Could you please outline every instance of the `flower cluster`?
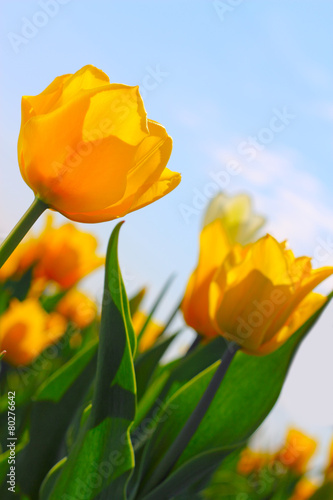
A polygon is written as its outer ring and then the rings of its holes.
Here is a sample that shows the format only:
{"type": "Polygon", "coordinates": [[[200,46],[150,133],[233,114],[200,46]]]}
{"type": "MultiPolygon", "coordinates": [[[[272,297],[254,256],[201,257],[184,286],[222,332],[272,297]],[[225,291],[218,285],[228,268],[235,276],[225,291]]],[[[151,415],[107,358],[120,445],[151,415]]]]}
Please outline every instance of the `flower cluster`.
{"type": "MultiPolygon", "coordinates": [[[[281,498],[285,498],[288,493],[291,500],[306,500],[312,498],[316,491],[326,486],[331,479],[328,472],[331,467],[332,454],[331,450],[326,470],[311,480],[308,475],[309,471],[309,464],[313,457],[317,448],[317,441],[313,438],[294,428],[290,428],[286,436],[285,442],[281,448],[274,452],[255,451],[247,447],[241,451],[236,467],[237,473],[246,478],[253,495],[257,494],[259,499],[263,495],[280,495],[281,498]]],[[[331,449],[332,451],[333,444],[332,440],[331,449]]]]}

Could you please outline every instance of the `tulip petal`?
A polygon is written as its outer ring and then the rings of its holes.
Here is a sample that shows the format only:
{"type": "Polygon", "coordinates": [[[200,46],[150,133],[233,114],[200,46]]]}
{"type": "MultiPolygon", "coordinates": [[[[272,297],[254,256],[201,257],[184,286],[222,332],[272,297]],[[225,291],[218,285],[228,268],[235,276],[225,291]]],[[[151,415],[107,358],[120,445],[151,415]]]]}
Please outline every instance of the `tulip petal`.
{"type": "Polygon", "coordinates": [[[165,168],[171,154],[172,146],[172,141],[162,126],[149,120],[149,130],[151,135],[144,139],[136,150],[132,168],[128,171],[126,189],[123,196],[119,202],[107,207],[103,210],[93,211],[89,213],[71,213],[67,212],[63,214],[70,219],[82,222],[92,222],[108,220],[126,215],[128,212],[136,210],[158,199],[168,193],[178,185],[180,181],[180,174],[171,171],[165,168]]]}
{"type": "Polygon", "coordinates": [[[244,280],[249,273],[254,270],[258,271],[274,284],[281,285],[289,285],[293,282],[290,277],[286,258],[280,244],[272,236],[268,234],[247,247],[248,251],[243,261],[237,266],[232,269],[228,272],[228,285],[233,286],[231,285],[237,284],[244,280]]]}
{"type": "Polygon", "coordinates": [[[21,126],[24,126],[27,120],[34,116],[44,114],[53,111],[57,106],[62,93],[63,88],[64,84],[72,75],[63,75],[58,77],[41,93],[35,96],[22,96],[22,119],[21,126]]]}
{"type": "Polygon", "coordinates": [[[283,344],[318,310],[324,305],[327,300],[327,297],[317,293],[312,292],[303,299],[288,320],[286,325],[281,328],[273,337],[269,342],[265,342],[262,346],[259,347],[257,354],[261,355],[265,355],[276,350],[283,344]]]}
{"type": "Polygon", "coordinates": [[[177,172],[172,171],[167,168],[165,168],[157,182],[152,185],[131,207],[130,212],[140,209],[156,201],[172,191],[178,186],[181,180],[181,175],[177,172]]]}
{"type": "Polygon", "coordinates": [[[223,261],[230,249],[230,242],[219,219],[205,226],[200,235],[200,249],[198,265],[196,270],[192,274],[187,286],[182,305],[182,309],[186,323],[200,333],[210,337],[216,336],[217,330],[210,320],[210,302],[211,298],[209,293],[210,285],[218,267],[223,261]]]}
{"type": "Polygon", "coordinates": [[[94,67],[89,65],[82,68],[76,73],[63,75],[55,78],[51,84],[42,92],[35,96],[24,96],[22,99],[22,120],[21,127],[25,124],[27,120],[33,116],[48,113],[65,104],[70,100],[77,98],[80,91],[89,90],[109,84],[109,78],[106,74],[94,67]]]}
{"type": "Polygon", "coordinates": [[[308,276],[301,282],[296,290],[294,290],[291,297],[285,304],[279,315],[272,321],[266,334],[266,340],[273,338],[274,334],[280,330],[299,305],[314,288],[327,278],[333,274],[333,267],[325,267],[320,269],[312,270],[311,276],[308,276]]]}
{"type": "Polygon", "coordinates": [[[263,274],[257,270],[252,270],[242,281],[231,287],[227,288],[220,301],[215,312],[212,310],[212,316],[216,327],[221,334],[230,340],[236,341],[240,345],[249,352],[255,352],[263,342],[268,323],[269,325],[273,318],[278,315],[290,297],[291,293],[289,287],[285,285],[276,286],[263,274]],[[274,300],[276,296],[278,299],[274,300]]]}
{"type": "Polygon", "coordinates": [[[104,86],[110,83],[109,77],[102,71],[95,67],[91,65],[86,65],[66,79],[64,83],[62,95],[60,101],[57,105],[62,105],[70,100],[75,99],[81,91],[96,89],[104,86]]]}
{"type": "Polygon", "coordinates": [[[139,93],[139,88],[122,85],[112,84],[105,88],[105,90],[101,90],[91,97],[90,101],[90,105],[84,120],[83,127],[83,136],[88,138],[92,135],[96,134],[101,138],[114,136],[130,145],[135,146],[139,144],[148,134],[147,119],[146,113],[142,99],[139,93]]]}

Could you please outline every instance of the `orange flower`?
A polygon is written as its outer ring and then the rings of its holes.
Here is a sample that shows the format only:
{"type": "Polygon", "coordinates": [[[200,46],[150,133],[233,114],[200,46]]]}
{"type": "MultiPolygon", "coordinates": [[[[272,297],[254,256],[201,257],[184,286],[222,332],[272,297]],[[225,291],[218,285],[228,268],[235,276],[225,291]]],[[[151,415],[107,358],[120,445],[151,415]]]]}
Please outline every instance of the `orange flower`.
{"type": "Polygon", "coordinates": [[[22,119],[18,145],[18,160],[22,176],[38,198],[70,219],[81,222],[97,222],[111,220],[148,205],[172,191],[180,182],[180,175],[166,168],[172,149],[172,140],[161,125],[148,119],[138,88],[119,84],[110,84],[108,76],[94,66],[88,65],[76,72],[58,77],[38,96],[23,96],[22,101],[22,119]]]}
{"type": "Polygon", "coordinates": [[[38,245],[35,239],[32,238],[28,240],[24,240],[20,245],[18,245],[14,251],[8,259],[0,269],[0,282],[3,282],[11,278],[19,278],[21,274],[34,264],[38,258],[38,245]]]}
{"type": "Polygon", "coordinates": [[[95,303],[88,297],[85,294],[74,288],[69,290],[63,298],[59,302],[57,306],[57,311],[61,314],[66,318],[76,324],[80,328],[84,328],[91,324],[95,318],[97,313],[97,307],[95,303]]]}
{"type": "MultiPolygon", "coordinates": [[[[140,340],[138,348],[139,352],[143,352],[151,348],[155,343],[163,331],[164,327],[151,319],[148,324],[140,340]]],[[[148,316],[144,313],[138,310],[134,315],[132,319],[133,326],[134,330],[137,335],[139,334],[148,316]]]]}
{"type": "Polygon", "coordinates": [[[26,365],[32,362],[45,348],[54,343],[65,333],[67,323],[64,318],[57,313],[47,314],[36,299],[31,298],[21,302],[14,299],[10,304],[9,308],[0,318],[0,351],[5,349],[6,353],[5,360],[14,365],[26,365]]]}
{"type": "Polygon", "coordinates": [[[53,281],[57,283],[63,288],[71,287],[88,274],[103,264],[106,259],[96,254],[97,240],[92,234],[81,231],[71,222],[58,227],[53,227],[54,218],[50,213],[46,220],[45,228],[38,237],[33,237],[21,243],[9,258],[0,271],[0,280],[3,281],[11,277],[17,278],[30,267],[34,266],[33,276],[35,280],[32,285],[32,291],[31,295],[38,296],[43,290],[47,281],[53,281]]]}
{"type": "Polygon", "coordinates": [[[265,453],[254,451],[248,448],[247,448],[242,451],[239,461],[237,465],[237,470],[240,474],[244,475],[248,475],[253,472],[258,472],[270,462],[271,456],[267,453],[265,453]]]}
{"type": "Polygon", "coordinates": [[[287,435],[284,447],[277,453],[276,458],[279,461],[285,466],[299,474],[304,474],[306,471],[308,463],[316,450],[317,444],[314,439],[295,429],[290,429],[287,435]]]}

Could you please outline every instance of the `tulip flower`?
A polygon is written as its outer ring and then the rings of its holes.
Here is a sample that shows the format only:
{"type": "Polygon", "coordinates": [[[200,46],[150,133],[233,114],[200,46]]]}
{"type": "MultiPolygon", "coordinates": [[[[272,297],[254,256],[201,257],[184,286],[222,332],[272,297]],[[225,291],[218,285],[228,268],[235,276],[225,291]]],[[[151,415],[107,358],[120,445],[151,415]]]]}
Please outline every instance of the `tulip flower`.
{"type": "Polygon", "coordinates": [[[81,231],[71,223],[68,223],[58,227],[53,227],[53,218],[49,216],[47,220],[45,229],[41,235],[38,243],[39,249],[39,257],[34,269],[34,276],[44,281],[53,281],[59,284],[63,288],[68,288],[76,284],[77,282],[88,274],[104,264],[105,258],[96,254],[97,244],[96,238],[90,233],[81,231]]]}
{"type": "Polygon", "coordinates": [[[96,254],[97,240],[92,234],[79,230],[71,222],[58,227],[54,227],[54,220],[51,214],[47,218],[45,227],[39,236],[28,239],[19,245],[0,270],[0,281],[4,281],[9,278],[17,278],[33,265],[34,289],[43,290],[47,282],[52,281],[64,288],[72,286],[81,279],[104,263],[104,258],[96,254]]]}
{"type": "Polygon", "coordinates": [[[315,451],[318,443],[312,438],[308,436],[296,429],[291,429],[287,432],[286,442],[283,448],[277,454],[275,458],[290,470],[292,470],[297,474],[303,474],[306,472],[308,463],[315,451]]]}
{"type": "Polygon", "coordinates": [[[96,317],[97,313],[97,307],[95,303],[87,296],[85,294],[74,288],[71,288],[59,302],[57,305],[56,310],[68,320],[72,322],[80,328],[84,328],[90,325],[96,317]]]}
{"type": "Polygon", "coordinates": [[[239,460],[237,466],[237,470],[240,474],[244,475],[248,475],[253,472],[258,472],[262,469],[268,464],[271,459],[271,455],[262,452],[256,451],[246,448],[242,452],[239,460]]]}
{"type": "Polygon", "coordinates": [[[218,219],[220,221],[232,244],[236,243],[245,244],[251,241],[265,222],[265,218],[253,212],[251,198],[245,194],[241,194],[230,197],[221,192],[214,197],[206,210],[203,222],[203,227],[218,219]]]}
{"type": "MultiPolygon", "coordinates": [[[[155,343],[163,331],[164,330],[164,326],[151,319],[147,325],[140,340],[138,347],[139,352],[143,352],[151,348],[155,343]]],[[[137,335],[139,334],[146,321],[148,317],[146,314],[141,311],[137,311],[133,316],[132,321],[134,330],[137,335]]]]}
{"type": "Polygon", "coordinates": [[[95,67],[87,65],[76,73],[57,77],[40,95],[22,97],[22,121],[18,144],[18,158],[22,176],[38,198],[70,219],[82,222],[100,222],[120,217],[149,204],[173,190],[180,181],[180,175],[165,168],[172,150],[172,141],[162,126],[152,120],[148,120],[138,88],[117,84],[111,84],[107,75],[95,67]]]}
{"type": "Polygon", "coordinates": [[[18,142],[18,161],[22,177],[35,194],[35,201],[0,248],[0,268],[32,225],[47,207],[58,211],[71,220],[82,222],[101,222],[117,218],[144,207],[169,193],[179,184],[181,177],[179,173],[173,172],[166,167],[172,150],[172,140],[162,125],[148,118],[138,88],[119,84],[111,84],[107,75],[90,64],[73,74],[58,76],[40,95],[23,97],[21,127],[18,142]]]}
{"type": "Polygon", "coordinates": [[[279,244],[272,236],[267,235],[254,243],[243,246],[238,244],[231,246],[225,231],[220,221],[216,220],[203,228],[200,238],[200,252],[198,266],[189,279],[182,306],[185,321],[200,334],[206,337],[221,335],[227,339],[236,342],[247,353],[260,355],[267,354],[277,349],[308,319],[326,302],[327,298],[312,291],[316,286],[333,273],[333,266],[312,270],[311,259],[307,257],[295,258],[291,250],[286,249],[286,243],[279,244]]]}
{"type": "Polygon", "coordinates": [[[47,347],[61,338],[65,332],[67,323],[63,317],[57,313],[47,314],[36,299],[29,298],[22,302],[16,300],[12,300],[8,309],[4,312],[0,318],[0,351],[5,349],[6,353],[5,360],[15,366],[29,364],[47,347]]]}

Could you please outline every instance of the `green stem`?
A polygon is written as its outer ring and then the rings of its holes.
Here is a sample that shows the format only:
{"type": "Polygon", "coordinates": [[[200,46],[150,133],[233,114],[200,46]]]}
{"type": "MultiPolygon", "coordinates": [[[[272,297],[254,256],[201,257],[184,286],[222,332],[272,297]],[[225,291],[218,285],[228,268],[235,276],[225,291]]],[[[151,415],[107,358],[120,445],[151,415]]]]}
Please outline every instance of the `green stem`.
{"type": "Polygon", "coordinates": [[[228,342],[228,346],[221,359],[221,362],[202,397],[184,426],[169,449],[156,468],[146,485],[143,491],[143,496],[154,488],[164,480],[176,463],[192,438],[198,428],[218,390],[225,375],[234,357],[240,346],[232,342],[228,342]]]}
{"type": "Polygon", "coordinates": [[[48,205],[38,198],[36,197],[33,202],[29,208],[13,229],[7,237],[0,246],[0,269],[32,226],[43,212],[48,208],[48,205]]]}

